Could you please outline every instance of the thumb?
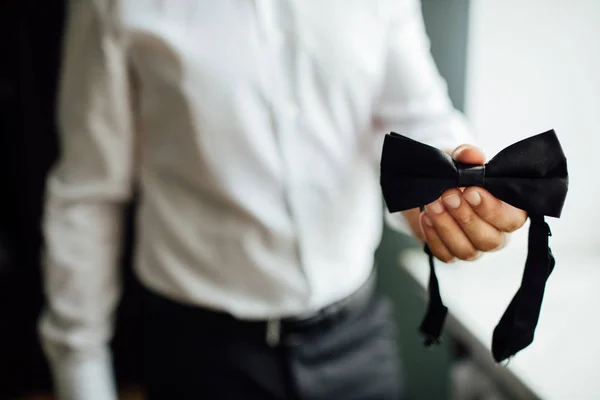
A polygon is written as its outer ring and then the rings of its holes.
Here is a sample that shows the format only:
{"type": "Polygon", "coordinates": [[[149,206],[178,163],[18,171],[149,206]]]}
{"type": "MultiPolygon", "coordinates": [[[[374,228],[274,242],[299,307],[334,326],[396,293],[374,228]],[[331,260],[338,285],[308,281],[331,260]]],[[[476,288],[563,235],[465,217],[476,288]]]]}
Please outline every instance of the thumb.
{"type": "Polygon", "coordinates": [[[454,160],[462,163],[467,164],[481,165],[485,163],[485,155],[481,149],[472,145],[465,144],[458,147],[453,151],[451,155],[454,160]]]}

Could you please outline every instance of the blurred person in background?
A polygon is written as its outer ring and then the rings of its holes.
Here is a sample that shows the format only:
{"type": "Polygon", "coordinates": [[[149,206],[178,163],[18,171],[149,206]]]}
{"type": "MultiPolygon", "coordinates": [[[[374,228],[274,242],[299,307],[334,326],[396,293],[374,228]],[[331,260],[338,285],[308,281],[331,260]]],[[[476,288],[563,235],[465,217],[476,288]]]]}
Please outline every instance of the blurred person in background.
{"type": "MultiPolygon", "coordinates": [[[[445,85],[433,62],[418,0],[293,1],[259,0],[72,0],[65,35],[59,102],[60,158],[48,178],[44,228],[46,240],[45,282],[47,306],[40,322],[40,334],[52,368],[58,399],[117,399],[109,348],[114,314],[121,293],[118,272],[123,206],[139,187],[140,203],[137,217],[136,274],[143,288],[143,385],[149,399],[223,398],[228,399],[400,399],[403,391],[389,302],[374,292],[374,252],[380,240],[383,211],[378,180],[378,165],[383,134],[392,130],[451,152],[460,162],[483,163],[483,154],[475,147],[458,145],[473,142],[462,117],[451,105],[445,85]]],[[[523,225],[526,214],[499,201],[481,188],[448,191],[422,213],[417,210],[386,217],[389,223],[426,241],[440,260],[471,259],[503,245],[505,234],[523,225]]]]}

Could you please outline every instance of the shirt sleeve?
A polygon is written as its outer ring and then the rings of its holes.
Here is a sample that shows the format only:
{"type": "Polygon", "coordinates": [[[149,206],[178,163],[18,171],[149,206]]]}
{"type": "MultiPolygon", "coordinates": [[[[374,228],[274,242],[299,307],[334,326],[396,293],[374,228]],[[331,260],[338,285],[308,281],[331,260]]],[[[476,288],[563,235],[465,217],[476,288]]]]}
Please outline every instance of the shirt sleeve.
{"type": "Polygon", "coordinates": [[[59,160],[50,172],[47,182],[43,229],[45,240],[44,269],[44,287],[47,301],[40,320],[39,328],[42,345],[50,363],[58,399],[117,400],[117,393],[114,381],[109,343],[112,336],[114,313],[120,296],[119,265],[123,205],[132,197],[132,185],[134,144],[128,75],[124,48],[117,29],[112,0],[71,0],[69,6],[63,49],[63,60],[58,101],[58,122],[60,146],[59,160]]]}
{"type": "MultiPolygon", "coordinates": [[[[391,0],[394,4],[391,24],[388,37],[387,58],[385,69],[385,77],[374,113],[375,124],[378,132],[386,133],[393,131],[403,135],[446,151],[450,151],[462,144],[468,143],[475,144],[474,137],[463,115],[454,108],[448,94],[446,83],[439,73],[430,51],[430,43],[426,32],[419,0],[391,0]]],[[[405,233],[410,231],[401,213],[391,215],[385,211],[386,221],[390,227],[405,233]]],[[[377,144],[375,160],[380,161],[383,133],[380,140],[377,144]]]]}

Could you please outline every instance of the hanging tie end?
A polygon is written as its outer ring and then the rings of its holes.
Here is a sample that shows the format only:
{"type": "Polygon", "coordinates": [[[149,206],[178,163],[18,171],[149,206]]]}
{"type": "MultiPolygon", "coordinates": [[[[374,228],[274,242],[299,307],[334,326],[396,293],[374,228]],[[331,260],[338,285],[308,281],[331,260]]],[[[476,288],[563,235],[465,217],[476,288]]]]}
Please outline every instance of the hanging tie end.
{"type": "Polygon", "coordinates": [[[448,310],[444,305],[433,307],[430,305],[422,322],[419,330],[424,339],[424,343],[425,347],[429,347],[440,344],[442,342],[441,335],[445,322],[448,310]]]}

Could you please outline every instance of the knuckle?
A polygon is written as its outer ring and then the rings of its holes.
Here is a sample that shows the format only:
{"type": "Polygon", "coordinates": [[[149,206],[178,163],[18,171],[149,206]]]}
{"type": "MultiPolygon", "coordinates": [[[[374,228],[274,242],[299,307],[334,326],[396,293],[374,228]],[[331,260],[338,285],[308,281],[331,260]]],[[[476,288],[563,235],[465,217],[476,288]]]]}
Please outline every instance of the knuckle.
{"type": "Polygon", "coordinates": [[[502,203],[498,203],[493,205],[487,209],[484,213],[484,214],[483,218],[489,221],[492,221],[497,219],[500,217],[502,209],[502,203]]]}
{"type": "Polygon", "coordinates": [[[497,235],[497,236],[489,238],[488,239],[481,242],[477,244],[477,249],[481,251],[487,252],[495,250],[502,246],[502,245],[504,241],[501,235],[497,235]]]}
{"type": "Polygon", "coordinates": [[[507,233],[511,233],[516,231],[517,230],[522,227],[525,222],[525,221],[524,217],[523,219],[514,219],[508,222],[505,230],[507,233]]]}
{"type": "Polygon", "coordinates": [[[454,256],[447,251],[448,250],[442,247],[443,246],[435,245],[430,243],[429,245],[431,253],[438,259],[443,262],[447,263],[453,260],[454,256]]]}
{"type": "Polygon", "coordinates": [[[476,219],[477,218],[475,214],[471,212],[461,212],[463,213],[458,213],[455,217],[461,225],[465,226],[466,225],[470,225],[474,223],[476,219]]]}
{"type": "Polygon", "coordinates": [[[512,233],[519,229],[520,227],[520,225],[514,224],[513,225],[509,225],[506,229],[507,234],[508,233],[512,233]]]}
{"type": "Polygon", "coordinates": [[[453,261],[456,258],[452,255],[447,253],[445,253],[437,256],[436,257],[441,261],[445,263],[449,263],[453,261]]]}
{"type": "Polygon", "coordinates": [[[463,250],[458,254],[457,255],[459,259],[467,261],[475,259],[478,255],[478,251],[474,248],[472,249],[463,250]]]}
{"type": "Polygon", "coordinates": [[[508,233],[511,233],[519,229],[520,225],[515,221],[508,221],[505,225],[504,231],[508,233]]]}

